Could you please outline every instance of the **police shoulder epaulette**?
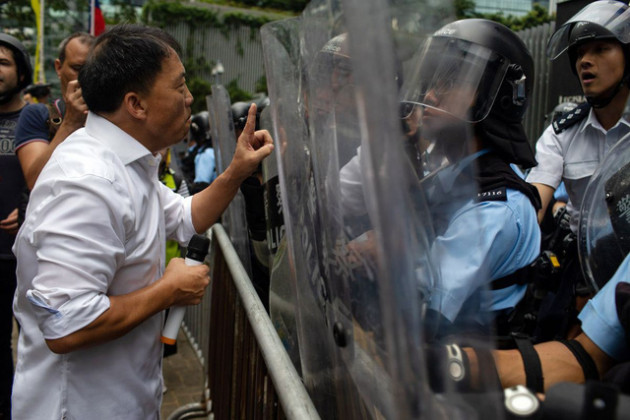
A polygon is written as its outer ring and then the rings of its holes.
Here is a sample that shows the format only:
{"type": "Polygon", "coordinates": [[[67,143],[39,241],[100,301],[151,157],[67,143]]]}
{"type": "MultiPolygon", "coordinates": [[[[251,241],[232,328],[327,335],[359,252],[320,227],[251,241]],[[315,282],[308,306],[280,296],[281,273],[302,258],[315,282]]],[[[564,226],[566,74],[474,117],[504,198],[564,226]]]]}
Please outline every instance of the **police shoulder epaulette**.
{"type": "Polygon", "coordinates": [[[558,134],[582,120],[587,116],[590,109],[590,104],[586,102],[579,105],[572,110],[562,114],[555,119],[552,123],[552,126],[555,133],[558,134]]]}

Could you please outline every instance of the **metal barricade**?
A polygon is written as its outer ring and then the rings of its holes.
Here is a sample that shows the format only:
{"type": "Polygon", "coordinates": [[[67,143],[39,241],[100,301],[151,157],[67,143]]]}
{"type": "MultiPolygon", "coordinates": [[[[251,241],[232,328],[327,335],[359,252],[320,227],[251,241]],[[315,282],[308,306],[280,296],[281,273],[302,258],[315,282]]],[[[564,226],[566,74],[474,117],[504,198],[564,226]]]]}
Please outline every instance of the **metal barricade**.
{"type": "Polygon", "coordinates": [[[231,419],[235,418],[258,419],[320,419],[318,414],[272,323],[222,225],[216,223],[209,232],[212,236],[212,286],[201,304],[187,311],[185,322],[185,331],[205,368],[207,385],[199,403],[189,404],[178,409],[169,416],[169,420],[197,418],[231,419]]]}

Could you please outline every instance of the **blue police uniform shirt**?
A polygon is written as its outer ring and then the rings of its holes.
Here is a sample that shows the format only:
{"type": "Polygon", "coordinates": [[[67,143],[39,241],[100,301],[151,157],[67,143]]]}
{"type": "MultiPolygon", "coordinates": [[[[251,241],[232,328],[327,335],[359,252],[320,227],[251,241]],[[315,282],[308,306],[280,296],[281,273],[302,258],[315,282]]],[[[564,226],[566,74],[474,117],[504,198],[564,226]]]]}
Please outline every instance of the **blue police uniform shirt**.
{"type": "Polygon", "coordinates": [[[615,299],[615,291],[616,287],[619,282],[628,282],[630,269],[630,254],[628,254],[613,276],[599,292],[591,299],[588,302],[578,316],[582,323],[582,330],[601,350],[614,359],[618,361],[626,361],[630,359],[630,349],[627,343],[625,330],[620,323],[616,308],[615,299]]]}
{"type": "MultiPolygon", "coordinates": [[[[480,201],[470,198],[463,205],[449,203],[452,194],[444,193],[446,207],[457,207],[454,211],[430,203],[432,213],[446,215],[443,221],[446,225],[445,232],[437,236],[432,246],[433,260],[438,262],[439,276],[438,286],[433,290],[430,307],[439,311],[450,321],[454,321],[471,296],[480,289],[481,296],[479,312],[479,322],[484,323],[490,320],[482,315],[514,308],[525,294],[527,285],[514,285],[496,290],[482,289],[492,281],[502,278],[533,262],[540,252],[540,232],[536,212],[529,199],[519,191],[507,187],[506,192],[507,201],[480,201]]],[[[450,177],[452,183],[463,169],[489,150],[484,150],[467,157],[458,164],[442,169],[438,175],[441,179],[440,184],[448,186],[450,177]]]]}
{"type": "Polygon", "coordinates": [[[195,177],[194,182],[196,183],[200,182],[211,183],[216,178],[217,174],[215,162],[215,154],[213,148],[207,147],[197,153],[194,160],[195,166],[195,177]]]}

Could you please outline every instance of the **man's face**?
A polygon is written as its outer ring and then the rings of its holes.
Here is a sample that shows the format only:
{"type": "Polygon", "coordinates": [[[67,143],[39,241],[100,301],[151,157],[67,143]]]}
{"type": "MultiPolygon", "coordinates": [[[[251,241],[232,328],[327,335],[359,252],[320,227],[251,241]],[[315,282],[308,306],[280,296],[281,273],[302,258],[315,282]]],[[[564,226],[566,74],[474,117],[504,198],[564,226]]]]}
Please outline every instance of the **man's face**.
{"type": "Polygon", "coordinates": [[[596,97],[612,89],[621,81],[624,71],[625,63],[625,59],[622,47],[617,41],[597,40],[585,44],[577,48],[576,70],[584,92],[585,96],[589,96],[596,97]]]}
{"type": "Polygon", "coordinates": [[[82,43],[78,38],[74,38],[66,44],[66,55],[63,63],[58,59],[55,60],[55,69],[61,84],[62,93],[65,93],[69,82],[78,79],[79,70],[84,65],[88,55],[90,45],[82,43]]]}
{"type": "Polygon", "coordinates": [[[17,88],[19,81],[17,66],[13,54],[12,50],[5,46],[0,45],[0,96],[4,96],[5,94],[9,94],[17,88]]]}
{"type": "Polygon", "coordinates": [[[162,70],[158,75],[150,91],[146,95],[141,95],[147,114],[146,126],[148,134],[154,138],[155,151],[175,144],[186,138],[191,124],[191,108],[193,97],[186,84],[185,69],[175,51],[171,51],[170,55],[162,61],[162,70]]]}

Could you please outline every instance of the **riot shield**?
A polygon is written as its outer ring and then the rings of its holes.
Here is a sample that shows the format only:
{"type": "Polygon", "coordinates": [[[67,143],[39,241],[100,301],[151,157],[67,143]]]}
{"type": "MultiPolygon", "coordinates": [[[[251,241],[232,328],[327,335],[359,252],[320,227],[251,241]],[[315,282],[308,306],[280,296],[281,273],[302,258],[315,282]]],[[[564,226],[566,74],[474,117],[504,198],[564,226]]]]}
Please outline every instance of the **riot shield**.
{"type": "MultiPolygon", "coordinates": [[[[269,303],[270,317],[297,371],[301,370],[296,319],[297,310],[296,306],[297,300],[295,286],[291,271],[288,249],[285,234],[285,228],[282,204],[282,195],[279,182],[278,171],[278,152],[275,148],[271,155],[264,160],[262,167],[263,175],[265,208],[267,227],[267,242],[269,257],[269,270],[270,280],[269,303]]],[[[260,122],[261,128],[273,133],[273,127],[270,107],[266,107],[261,113],[260,122]]],[[[286,63],[285,57],[274,57],[279,62],[286,63]]],[[[270,43],[274,42],[273,38],[266,41],[270,43]]],[[[282,47],[277,51],[285,51],[282,47]]]]}
{"type": "Polygon", "coordinates": [[[294,310],[295,323],[298,334],[301,369],[307,388],[322,418],[336,418],[337,395],[330,371],[336,364],[331,360],[336,356],[330,349],[325,315],[330,304],[328,286],[321,273],[320,257],[322,250],[316,240],[319,228],[318,207],[315,193],[312,160],[304,102],[302,64],[300,50],[301,18],[296,18],[267,24],[261,29],[272,120],[272,134],[275,138],[280,188],[285,228],[283,247],[289,259],[289,278],[272,277],[271,292],[271,316],[284,312],[281,317],[291,322],[290,310],[294,310]],[[292,308],[290,296],[293,292],[296,304],[292,308]],[[278,301],[275,297],[285,295],[289,297],[278,301]],[[289,305],[281,306],[286,301],[289,305]],[[314,334],[307,334],[310,329],[314,334]]]}
{"type": "Polygon", "coordinates": [[[610,279],[630,250],[630,230],[628,214],[630,214],[630,197],[628,193],[630,182],[630,136],[626,136],[611,148],[591,178],[585,192],[585,198],[582,204],[578,226],[578,252],[583,273],[597,292],[610,279]]]}
{"type": "MultiPolygon", "coordinates": [[[[230,99],[227,91],[223,85],[212,85],[212,95],[207,96],[207,104],[209,112],[213,143],[216,153],[217,174],[221,174],[230,164],[236,148],[236,138],[233,124],[230,99]]],[[[240,189],[221,217],[221,221],[225,228],[244,267],[251,278],[252,276],[249,238],[247,228],[245,201],[240,189]]]]}
{"type": "Polygon", "coordinates": [[[345,0],[350,49],[355,64],[354,79],[362,136],[362,166],[366,207],[378,238],[378,296],[384,340],[387,344],[384,360],[391,385],[394,418],[473,418],[484,415],[501,418],[500,401],[493,396],[499,384],[491,381],[477,389],[475,395],[448,382],[453,378],[433,356],[443,343],[466,343],[484,352],[494,347],[488,286],[491,278],[489,267],[472,250],[487,249],[489,244],[482,234],[490,222],[477,202],[476,160],[479,155],[472,147],[472,102],[482,91],[482,74],[488,70],[488,50],[470,45],[455,51],[440,50],[436,55],[430,47],[436,40],[426,37],[452,20],[448,2],[437,3],[422,1],[372,2],[368,5],[358,0],[345,0]],[[474,401],[489,397],[484,414],[474,401]],[[410,92],[418,92],[417,83],[424,88],[422,97],[411,98],[410,92]],[[473,276],[456,266],[475,267],[473,276]],[[429,101],[430,94],[441,96],[440,101],[429,101]],[[467,292],[460,294],[456,291],[462,283],[467,292]],[[467,67],[471,55],[478,58],[467,67]]]}
{"type": "MultiPolygon", "coordinates": [[[[484,222],[473,204],[477,195],[473,172],[475,155],[470,153],[470,127],[457,121],[471,121],[460,115],[456,120],[425,116],[421,105],[407,101],[402,108],[399,103],[406,73],[411,74],[425,57],[415,56],[425,38],[451,18],[452,5],[422,1],[311,1],[300,18],[264,25],[262,34],[275,140],[278,148],[278,168],[287,243],[297,299],[297,324],[303,379],[322,418],[476,418],[478,409],[449,380],[448,370],[430,364],[434,348],[443,349],[440,339],[457,340],[467,327],[485,316],[479,310],[487,299],[484,283],[477,286],[464,297],[470,304],[454,303],[448,291],[455,275],[453,267],[469,265],[468,252],[479,247],[484,222]],[[467,229],[467,243],[450,243],[448,235],[467,229]],[[429,121],[440,135],[422,135],[422,125],[429,121]],[[465,210],[468,216],[465,222],[449,223],[465,210]],[[446,127],[455,138],[445,138],[438,126],[446,127]]],[[[482,322],[474,337],[467,335],[466,343],[485,350],[492,348],[491,324],[482,322]]],[[[483,262],[475,274],[482,279],[490,278],[483,262]]],[[[490,403],[493,418],[501,418],[498,407],[490,403]]]]}

